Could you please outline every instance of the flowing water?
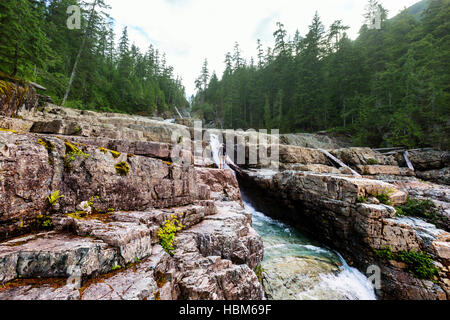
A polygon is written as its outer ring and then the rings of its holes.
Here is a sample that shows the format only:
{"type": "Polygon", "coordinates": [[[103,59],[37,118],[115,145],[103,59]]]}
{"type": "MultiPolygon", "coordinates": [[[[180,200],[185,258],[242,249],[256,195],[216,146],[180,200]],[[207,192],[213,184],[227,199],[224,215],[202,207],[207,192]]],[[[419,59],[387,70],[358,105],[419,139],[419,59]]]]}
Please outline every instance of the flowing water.
{"type": "MultiPolygon", "coordinates": [[[[339,254],[320,245],[303,236],[300,232],[255,210],[251,203],[250,199],[243,193],[243,201],[246,208],[253,214],[253,226],[262,238],[264,243],[265,255],[262,264],[264,278],[263,282],[268,299],[285,300],[376,300],[374,289],[368,279],[356,269],[349,266],[339,254]]],[[[219,165],[219,155],[220,143],[217,136],[211,135],[212,158],[215,163],[219,165]]]]}
{"type": "Polygon", "coordinates": [[[341,256],[335,252],[323,247],[307,238],[298,231],[255,210],[248,199],[243,195],[244,204],[247,210],[251,211],[253,216],[253,226],[262,238],[264,243],[265,255],[262,264],[265,278],[263,282],[269,299],[285,300],[376,300],[374,289],[368,279],[356,269],[349,266],[341,256]]]}

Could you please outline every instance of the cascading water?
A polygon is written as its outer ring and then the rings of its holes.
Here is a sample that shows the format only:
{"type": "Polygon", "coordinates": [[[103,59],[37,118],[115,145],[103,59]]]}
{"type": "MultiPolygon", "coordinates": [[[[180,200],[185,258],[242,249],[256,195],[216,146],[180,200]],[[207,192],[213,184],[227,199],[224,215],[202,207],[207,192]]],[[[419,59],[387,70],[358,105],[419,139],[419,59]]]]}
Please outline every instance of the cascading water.
{"type": "MultiPolygon", "coordinates": [[[[212,155],[212,159],[217,166],[220,167],[220,155],[219,153],[221,149],[221,143],[219,140],[218,136],[214,134],[211,134],[210,137],[210,142],[212,155]]],[[[231,171],[231,168],[225,163],[224,169],[230,169],[231,171]]],[[[229,160],[228,156],[227,155],[227,160],[229,160]]]]}
{"type": "Polygon", "coordinates": [[[376,296],[371,283],[363,274],[356,269],[349,266],[341,256],[335,252],[325,248],[303,236],[300,232],[255,210],[247,197],[243,193],[243,201],[247,210],[253,213],[253,226],[263,239],[265,251],[265,255],[262,264],[265,276],[264,284],[268,299],[285,300],[375,300],[376,296]]]}
{"type": "MultiPolygon", "coordinates": [[[[376,300],[374,289],[368,279],[358,270],[347,265],[344,259],[337,253],[322,247],[318,244],[308,239],[296,230],[282,223],[277,221],[254,209],[249,199],[243,193],[243,201],[246,209],[252,213],[254,227],[264,241],[265,255],[262,265],[265,277],[263,281],[267,297],[271,299],[284,300],[376,300]]],[[[220,141],[216,135],[211,135],[212,160],[219,166],[220,141]]]]}

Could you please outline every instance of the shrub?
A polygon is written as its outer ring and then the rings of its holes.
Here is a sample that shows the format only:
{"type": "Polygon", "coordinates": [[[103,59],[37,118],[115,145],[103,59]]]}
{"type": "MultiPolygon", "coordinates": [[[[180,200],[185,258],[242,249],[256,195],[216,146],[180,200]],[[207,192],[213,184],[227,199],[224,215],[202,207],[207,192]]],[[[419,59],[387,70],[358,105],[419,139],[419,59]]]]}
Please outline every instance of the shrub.
{"type": "Polygon", "coordinates": [[[372,196],[376,198],[380,201],[380,203],[387,205],[392,205],[391,201],[390,200],[390,195],[393,191],[387,188],[386,188],[379,192],[374,192],[370,194],[372,196]]]}
{"type": "Polygon", "coordinates": [[[367,163],[369,165],[377,165],[379,162],[375,159],[371,159],[373,158],[369,159],[368,158],[367,163]]]}
{"type": "Polygon", "coordinates": [[[397,254],[398,260],[405,263],[408,267],[408,271],[413,274],[417,277],[421,279],[427,279],[432,280],[436,276],[438,276],[438,269],[434,266],[432,258],[428,255],[422,252],[418,251],[403,251],[397,254]]]}
{"type": "Polygon", "coordinates": [[[374,250],[376,255],[381,259],[386,260],[392,260],[394,259],[392,250],[390,247],[386,247],[386,248],[378,250],[374,250]]]}
{"type": "Polygon", "coordinates": [[[401,251],[397,253],[393,253],[390,247],[378,250],[374,250],[377,257],[384,260],[393,260],[405,263],[407,267],[407,271],[409,272],[418,278],[428,280],[433,280],[438,274],[438,269],[434,266],[432,258],[427,254],[423,252],[419,251],[401,251]]]}
{"type": "Polygon", "coordinates": [[[182,230],[185,226],[180,223],[176,215],[171,215],[170,219],[165,221],[162,226],[158,232],[158,235],[160,240],[160,244],[166,252],[172,255],[175,248],[175,241],[176,241],[175,237],[177,232],[182,230]]]}
{"type": "Polygon", "coordinates": [[[430,218],[437,213],[437,208],[431,200],[421,200],[412,198],[408,198],[407,204],[400,206],[396,207],[398,215],[403,216],[410,216],[417,217],[430,218]]]}
{"type": "Polygon", "coordinates": [[[435,225],[439,228],[449,231],[449,218],[446,216],[440,213],[440,209],[429,199],[425,200],[416,199],[412,198],[408,198],[407,204],[400,206],[396,206],[397,216],[408,216],[421,218],[435,225]]]}

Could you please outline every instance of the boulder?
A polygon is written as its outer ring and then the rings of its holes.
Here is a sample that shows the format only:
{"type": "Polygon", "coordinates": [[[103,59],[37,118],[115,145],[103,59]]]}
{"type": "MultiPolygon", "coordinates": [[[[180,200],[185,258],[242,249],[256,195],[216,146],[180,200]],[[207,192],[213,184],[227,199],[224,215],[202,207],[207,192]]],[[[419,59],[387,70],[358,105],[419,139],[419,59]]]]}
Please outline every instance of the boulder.
{"type": "Polygon", "coordinates": [[[332,150],[330,153],[342,161],[347,165],[354,167],[361,165],[378,165],[397,166],[398,164],[393,156],[385,156],[380,153],[373,150],[369,148],[347,148],[343,149],[332,150]]]}
{"type": "Polygon", "coordinates": [[[196,168],[196,175],[198,183],[204,185],[208,186],[212,192],[217,194],[218,197],[225,198],[229,201],[241,201],[241,194],[240,190],[239,185],[233,171],[229,170],[212,169],[204,168],[196,168]]]}

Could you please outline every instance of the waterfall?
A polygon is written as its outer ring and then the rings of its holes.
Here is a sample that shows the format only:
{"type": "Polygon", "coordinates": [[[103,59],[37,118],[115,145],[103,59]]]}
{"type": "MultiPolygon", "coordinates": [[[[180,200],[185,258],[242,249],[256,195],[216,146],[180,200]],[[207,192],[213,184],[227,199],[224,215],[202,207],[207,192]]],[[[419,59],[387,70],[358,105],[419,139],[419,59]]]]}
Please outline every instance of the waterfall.
{"type": "MultiPolygon", "coordinates": [[[[212,155],[212,159],[217,166],[219,169],[220,167],[220,158],[221,144],[219,140],[218,135],[214,134],[210,134],[210,143],[212,155]]],[[[231,161],[231,159],[227,156],[226,162],[224,168],[232,170],[231,169],[228,165],[227,162],[231,161]]]]}

